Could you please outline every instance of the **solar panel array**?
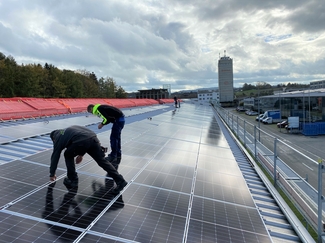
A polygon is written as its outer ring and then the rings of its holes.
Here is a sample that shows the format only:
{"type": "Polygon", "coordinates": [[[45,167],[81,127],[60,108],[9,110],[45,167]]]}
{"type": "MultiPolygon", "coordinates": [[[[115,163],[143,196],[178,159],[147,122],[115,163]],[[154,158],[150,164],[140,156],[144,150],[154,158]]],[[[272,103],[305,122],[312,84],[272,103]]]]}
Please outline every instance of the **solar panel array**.
{"type": "MultiPolygon", "coordinates": [[[[0,242],[176,242],[272,242],[227,142],[215,118],[211,107],[203,105],[185,104],[176,109],[169,107],[162,109],[149,120],[145,113],[141,119],[133,122],[132,117],[127,117],[125,127],[122,132],[122,147],[123,155],[119,171],[129,183],[119,196],[111,193],[114,182],[89,156],[85,156],[84,161],[78,166],[79,184],[78,188],[70,191],[62,184],[66,172],[63,154],[60,160],[57,172],[58,179],[55,183],[49,184],[49,163],[52,150],[49,135],[39,137],[45,148],[25,157],[2,163],[0,167],[0,208],[0,242]]],[[[52,120],[46,124],[40,125],[31,124],[34,128],[33,133],[38,134],[76,124],[86,125],[97,133],[103,145],[109,145],[110,130],[98,130],[93,118],[82,116],[76,119],[52,120]]],[[[26,132],[26,126],[11,127],[7,136],[18,137],[26,132]]]]}

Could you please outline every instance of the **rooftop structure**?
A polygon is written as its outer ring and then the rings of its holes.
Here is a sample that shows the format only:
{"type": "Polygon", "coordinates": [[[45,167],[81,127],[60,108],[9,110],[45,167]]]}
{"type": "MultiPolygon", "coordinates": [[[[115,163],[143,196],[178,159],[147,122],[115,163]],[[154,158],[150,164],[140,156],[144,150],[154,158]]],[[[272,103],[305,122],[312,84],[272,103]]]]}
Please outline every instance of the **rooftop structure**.
{"type": "Polygon", "coordinates": [[[52,144],[49,134],[52,130],[76,124],[86,126],[97,133],[103,145],[109,144],[110,126],[98,130],[97,125],[102,119],[80,113],[62,117],[58,116],[36,119],[0,123],[1,144],[0,171],[1,194],[0,205],[1,239],[5,242],[185,242],[279,242],[299,242],[300,240],[293,227],[285,218],[256,172],[214,111],[211,106],[185,102],[181,108],[175,109],[172,104],[122,109],[126,116],[126,124],[122,134],[122,149],[123,155],[119,170],[129,183],[119,195],[114,195],[110,192],[114,186],[112,179],[106,176],[104,171],[89,157],[85,156],[84,161],[77,166],[79,177],[79,186],[77,191],[68,191],[62,183],[66,172],[63,156],[62,155],[57,172],[57,182],[50,184],[48,175],[52,144]],[[261,207],[265,207],[266,214],[262,215],[261,207]],[[278,217],[272,222],[272,214],[278,217]],[[258,207],[253,198],[258,198],[258,207]]]}
{"type": "Polygon", "coordinates": [[[226,52],[225,50],[224,56],[219,59],[218,64],[218,77],[219,95],[220,103],[227,102],[233,102],[234,98],[234,94],[233,75],[233,60],[229,57],[226,56],[226,52]]]}
{"type": "Polygon", "coordinates": [[[137,98],[142,99],[156,99],[154,100],[163,99],[168,99],[170,95],[169,90],[166,88],[162,88],[164,89],[154,89],[142,90],[138,90],[139,92],[136,96],[137,98]]]}

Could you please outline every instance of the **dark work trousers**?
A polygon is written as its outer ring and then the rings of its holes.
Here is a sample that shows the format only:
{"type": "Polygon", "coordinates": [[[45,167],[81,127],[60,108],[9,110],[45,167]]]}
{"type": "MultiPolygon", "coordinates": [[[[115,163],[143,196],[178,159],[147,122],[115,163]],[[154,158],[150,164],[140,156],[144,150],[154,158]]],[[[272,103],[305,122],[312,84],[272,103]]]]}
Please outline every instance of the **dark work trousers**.
{"type": "Polygon", "coordinates": [[[96,161],[98,165],[104,169],[107,172],[108,176],[113,178],[116,183],[119,183],[124,180],[123,176],[119,174],[112,164],[105,159],[105,154],[102,150],[100,143],[97,137],[94,137],[69,145],[64,153],[65,160],[67,169],[67,175],[70,180],[73,180],[77,178],[77,174],[76,172],[74,158],[78,155],[83,155],[87,153],[96,161]]]}
{"type": "Polygon", "coordinates": [[[125,123],[125,120],[124,115],[114,122],[111,131],[110,140],[111,150],[111,154],[110,152],[111,157],[115,158],[117,157],[121,157],[121,152],[122,154],[121,147],[121,132],[124,127],[125,123]]]}

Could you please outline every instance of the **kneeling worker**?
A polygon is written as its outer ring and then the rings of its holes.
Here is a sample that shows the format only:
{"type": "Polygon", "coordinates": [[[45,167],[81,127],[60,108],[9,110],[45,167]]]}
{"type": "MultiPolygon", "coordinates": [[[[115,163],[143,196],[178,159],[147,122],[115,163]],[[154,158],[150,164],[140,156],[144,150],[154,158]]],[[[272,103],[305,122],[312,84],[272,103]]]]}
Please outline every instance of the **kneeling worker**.
{"type": "Polygon", "coordinates": [[[95,133],[84,126],[79,126],[75,125],[69,127],[65,129],[55,130],[51,132],[50,136],[53,142],[54,147],[51,158],[50,173],[50,180],[55,182],[56,178],[55,174],[59,160],[62,150],[66,149],[64,153],[65,161],[67,169],[67,176],[64,180],[64,184],[69,188],[78,186],[78,176],[75,167],[75,163],[78,164],[82,161],[84,154],[87,153],[96,161],[98,165],[104,169],[107,172],[108,176],[113,178],[117,185],[112,192],[118,194],[127,184],[122,175],[119,174],[112,164],[105,159],[105,154],[95,133]],[[76,156],[75,162],[73,161],[76,156]]]}

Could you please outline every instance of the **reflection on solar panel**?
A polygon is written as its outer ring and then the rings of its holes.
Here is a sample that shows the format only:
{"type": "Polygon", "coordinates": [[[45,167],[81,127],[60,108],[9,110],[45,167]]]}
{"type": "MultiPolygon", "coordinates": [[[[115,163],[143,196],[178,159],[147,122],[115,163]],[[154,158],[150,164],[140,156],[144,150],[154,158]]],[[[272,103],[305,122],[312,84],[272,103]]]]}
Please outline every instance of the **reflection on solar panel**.
{"type": "MultiPolygon", "coordinates": [[[[131,117],[126,119],[126,125],[122,133],[122,144],[123,156],[119,171],[129,183],[121,194],[117,196],[111,193],[114,183],[97,164],[93,162],[89,156],[78,166],[79,180],[78,189],[68,191],[62,183],[65,175],[65,165],[62,155],[57,173],[58,177],[57,182],[49,185],[48,170],[51,151],[51,147],[38,150],[38,144],[31,145],[36,152],[2,164],[0,168],[1,199],[0,224],[1,242],[157,242],[272,242],[269,234],[256,207],[240,170],[225,138],[215,119],[211,107],[189,104],[185,104],[174,112],[168,105],[151,119],[143,119],[131,122],[131,117]]],[[[45,144],[51,141],[47,135],[51,130],[75,124],[85,125],[97,132],[102,144],[109,145],[109,129],[102,131],[96,129],[96,119],[81,116],[76,119],[52,121],[47,125],[42,125],[39,132],[37,124],[20,125],[15,127],[14,137],[29,135],[26,126],[33,126],[32,132],[41,136],[45,144]]]]}

